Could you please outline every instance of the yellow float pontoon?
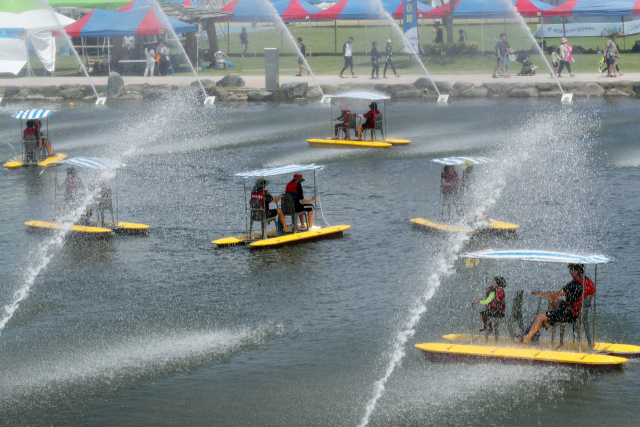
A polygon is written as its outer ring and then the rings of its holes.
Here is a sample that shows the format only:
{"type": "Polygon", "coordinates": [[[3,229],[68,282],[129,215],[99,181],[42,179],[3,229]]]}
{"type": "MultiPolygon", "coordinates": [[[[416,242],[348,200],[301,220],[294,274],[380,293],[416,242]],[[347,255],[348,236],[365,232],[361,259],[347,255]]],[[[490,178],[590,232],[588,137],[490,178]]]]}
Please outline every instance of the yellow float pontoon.
{"type": "MultiPolygon", "coordinates": [[[[438,361],[490,362],[530,364],[545,364],[580,367],[591,369],[610,369],[620,367],[631,357],[640,357],[640,346],[595,342],[596,326],[596,317],[597,265],[612,262],[610,258],[600,255],[587,255],[531,250],[511,250],[501,251],[488,250],[466,254],[461,257],[474,261],[466,264],[474,266],[474,271],[480,260],[511,260],[571,264],[594,265],[594,293],[585,297],[582,301],[578,315],[572,325],[575,329],[575,338],[577,342],[565,344],[561,335],[557,346],[555,340],[555,326],[559,326],[562,335],[565,324],[560,323],[553,326],[551,339],[542,339],[535,345],[520,344],[516,337],[523,336],[527,325],[522,319],[522,303],[524,290],[517,291],[511,309],[511,315],[500,318],[487,317],[489,324],[484,335],[474,334],[474,322],[475,314],[473,308],[471,315],[471,328],[469,334],[451,334],[443,336],[447,343],[423,343],[414,345],[430,359],[438,361]],[[499,337],[498,333],[502,324],[507,324],[508,337],[499,337]],[[494,340],[489,339],[489,327],[493,328],[494,340]],[[587,341],[586,347],[582,342],[583,328],[587,341]],[[590,311],[592,315],[592,322],[588,321],[590,311]]],[[[535,314],[540,311],[540,301],[535,314]]]]}
{"type": "Polygon", "coordinates": [[[59,153],[49,157],[41,141],[48,139],[48,119],[52,112],[51,110],[46,110],[36,109],[34,110],[25,110],[16,112],[13,117],[20,120],[20,136],[21,140],[22,154],[15,157],[4,163],[4,167],[12,169],[24,166],[39,166],[43,167],[50,166],[65,159],[68,155],[59,153]],[[23,131],[25,127],[22,121],[35,120],[41,119],[46,119],[46,129],[38,129],[43,135],[23,137],[23,131]]]}
{"type": "Polygon", "coordinates": [[[341,102],[346,100],[369,101],[377,102],[382,100],[383,106],[383,112],[375,117],[374,128],[363,131],[363,141],[357,141],[357,114],[351,112],[346,130],[343,127],[344,138],[340,139],[339,137],[330,138],[308,139],[309,146],[318,147],[370,148],[381,149],[388,148],[394,145],[408,145],[412,141],[401,139],[391,139],[386,137],[387,133],[386,118],[386,102],[391,97],[379,94],[358,92],[347,93],[323,96],[321,103],[328,103],[331,105],[330,116],[330,134],[334,134],[334,119],[332,110],[333,100],[341,102]],[[367,131],[371,134],[371,141],[366,141],[367,131]],[[377,133],[379,130],[382,140],[377,140],[377,133]],[[350,130],[354,132],[353,139],[350,139],[350,130]]]}
{"type": "MultiPolygon", "coordinates": [[[[85,211],[76,220],[70,219],[58,222],[32,221],[24,222],[30,231],[44,232],[52,232],[63,229],[69,229],[69,237],[81,237],[95,238],[108,237],[117,234],[136,235],[147,234],[150,229],[150,225],[119,221],[119,209],[117,179],[116,175],[115,196],[108,187],[105,180],[101,178],[97,178],[98,184],[92,184],[93,191],[89,191],[89,198],[85,211]],[[110,221],[104,216],[108,211],[111,217],[110,221]],[[113,199],[115,199],[115,216],[114,212],[113,199]],[[96,217],[92,217],[95,211],[96,217]]],[[[93,170],[116,170],[126,165],[105,159],[84,157],[78,157],[59,162],[54,165],[66,165],[72,168],[76,167],[93,170]]],[[[56,202],[56,220],[67,206],[65,201],[56,202]]],[[[75,212],[67,212],[73,216],[75,212]]],[[[57,184],[55,191],[57,199],[57,184]]]]}
{"type": "Polygon", "coordinates": [[[437,232],[458,233],[492,232],[497,233],[514,233],[521,226],[491,219],[485,220],[482,226],[474,228],[464,224],[456,224],[452,223],[452,217],[456,212],[454,211],[464,209],[465,196],[464,191],[470,191],[467,183],[472,179],[472,166],[489,162],[492,160],[482,157],[452,157],[450,158],[431,159],[432,163],[437,163],[443,166],[443,174],[445,166],[462,166],[464,170],[458,193],[447,196],[441,182],[439,205],[441,219],[436,221],[423,218],[414,218],[409,220],[415,225],[424,229],[437,232]]]}
{"type": "Polygon", "coordinates": [[[314,224],[310,225],[308,219],[299,225],[298,218],[301,212],[295,212],[295,206],[291,195],[284,194],[280,207],[284,216],[292,219],[293,232],[284,233],[277,216],[267,218],[265,208],[260,201],[251,199],[247,205],[247,179],[255,178],[267,183],[265,177],[308,171],[314,171],[314,197],[317,192],[316,180],[318,171],[323,169],[323,165],[310,165],[292,165],[236,174],[234,175],[243,178],[245,200],[246,222],[246,229],[244,234],[238,236],[219,239],[210,242],[220,247],[224,247],[236,245],[247,245],[252,248],[271,248],[308,242],[333,237],[343,236],[344,231],[350,229],[350,225],[338,225],[321,228],[317,226],[317,214],[314,218],[314,224]],[[253,232],[253,222],[259,222],[261,226],[261,231],[253,232]],[[276,224],[274,228],[268,230],[268,224],[272,221],[276,224]],[[303,226],[307,230],[302,230],[303,226]]]}

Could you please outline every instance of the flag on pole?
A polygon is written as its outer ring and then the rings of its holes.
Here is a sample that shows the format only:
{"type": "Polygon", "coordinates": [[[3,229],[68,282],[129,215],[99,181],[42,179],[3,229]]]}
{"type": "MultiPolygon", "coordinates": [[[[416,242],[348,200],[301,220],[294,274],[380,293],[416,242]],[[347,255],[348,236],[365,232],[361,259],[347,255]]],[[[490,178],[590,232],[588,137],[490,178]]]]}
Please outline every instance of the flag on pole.
{"type": "Polygon", "coordinates": [[[418,0],[403,0],[403,4],[404,40],[405,52],[412,54],[418,54],[419,50],[418,29],[417,27],[418,23],[417,17],[418,7],[418,0]]]}

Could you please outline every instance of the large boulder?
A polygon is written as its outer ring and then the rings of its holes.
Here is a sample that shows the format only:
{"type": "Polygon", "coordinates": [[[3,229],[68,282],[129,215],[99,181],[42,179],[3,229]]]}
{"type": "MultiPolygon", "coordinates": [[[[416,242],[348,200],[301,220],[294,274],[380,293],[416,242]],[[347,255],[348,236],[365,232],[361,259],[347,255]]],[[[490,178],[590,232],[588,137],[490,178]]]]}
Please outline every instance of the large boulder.
{"type": "Polygon", "coordinates": [[[273,100],[274,95],[273,92],[265,91],[251,91],[247,93],[247,100],[250,101],[269,101],[273,100]]]}
{"type": "Polygon", "coordinates": [[[540,92],[553,91],[557,89],[558,89],[558,85],[552,82],[539,82],[535,84],[536,89],[540,92]]]}
{"type": "Polygon", "coordinates": [[[435,85],[440,93],[449,94],[453,93],[454,90],[453,87],[449,81],[434,81],[435,85]]]}
{"type": "Polygon", "coordinates": [[[483,82],[484,87],[493,95],[499,95],[503,94],[508,86],[504,81],[487,81],[483,82]]]}
{"type": "MultiPolygon", "coordinates": [[[[202,82],[202,86],[206,88],[216,86],[216,82],[214,80],[210,79],[201,79],[200,82],[201,84],[202,82]]],[[[200,84],[197,82],[199,81],[194,81],[189,85],[192,87],[200,87],[200,84]]]]}
{"type": "Polygon", "coordinates": [[[538,91],[534,88],[517,88],[509,92],[509,97],[516,98],[538,97],[538,91]]]}
{"type": "Polygon", "coordinates": [[[245,81],[236,73],[231,73],[219,80],[216,84],[217,87],[240,87],[245,85],[245,81]]]}
{"type": "Polygon", "coordinates": [[[409,90],[414,90],[417,88],[412,84],[388,84],[380,83],[378,84],[374,84],[374,89],[385,93],[392,96],[397,92],[409,90]]]}
{"type": "Polygon", "coordinates": [[[62,84],[58,86],[58,88],[60,91],[68,89],[76,88],[78,86],[75,84],[62,84]]]}
{"type": "Polygon", "coordinates": [[[554,90],[550,91],[542,91],[538,93],[538,96],[541,97],[550,97],[548,98],[554,97],[561,98],[562,94],[563,93],[559,90],[554,90]]]}
{"type": "Polygon", "coordinates": [[[125,90],[128,92],[136,92],[140,93],[144,90],[149,87],[149,85],[141,84],[131,84],[125,86],[125,90]]]}
{"type": "Polygon", "coordinates": [[[314,99],[319,98],[322,96],[322,92],[320,90],[317,86],[313,86],[308,88],[304,95],[305,98],[310,99],[314,99]]]}
{"type": "Polygon", "coordinates": [[[468,89],[470,89],[474,87],[475,86],[474,83],[470,82],[456,82],[455,84],[454,82],[453,88],[457,91],[462,92],[468,89]]]}
{"type": "Polygon", "coordinates": [[[433,89],[433,84],[431,80],[429,78],[425,77],[419,77],[414,83],[415,88],[420,89],[433,89]]]}
{"type": "Polygon", "coordinates": [[[573,89],[573,93],[577,95],[588,96],[586,97],[593,96],[603,96],[605,93],[604,89],[600,85],[596,83],[585,83],[577,89],[573,89]]]}
{"type": "Polygon", "coordinates": [[[418,89],[415,89],[411,90],[406,90],[395,92],[393,95],[393,99],[397,99],[418,98],[422,96],[422,91],[418,89]]]}
{"type": "MultiPolygon", "coordinates": [[[[217,96],[219,100],[227,100],[227,99],[229,96],[228,91],[227,91],[223,89],[216,89],[216,90],[217,96]]],[[[208,88],[206,88],[207,94],[209,94],[208,90],[210,89],[208,88]]]]}
{"type": "Polygon", "coordinates": [[[107,84],[108,87],[107,92],[107,98],[117,98],[124,87],[124,81],[122,77],[119,73],[113,71],[109,73],[107,84]]]}
{"type": "Polygon", "coordinates": [[[613,79],[615,80],[602,81],[604,82],[600,83],[605,90],[612,89],[619,89],[623,88],[626,89],[630,87],[632,83],[632,81],[628,80],[621,80],[613,79]]]}
{"type": "Polygon", "coordinates": [[[560,86],[561,84],[563,92],[568,92],[573,93],[573,91],[577,90],[581,90],[582,86],[583,86],[584,82],[576,81],[568,81],[564,79],[560,79],[560,86]]]}
{"type": "Polygon", "coordinates": [[[485,97],[487,96],[489,92],[487,88],[481,87],[477,87],[479,88],[471,88],[464,91],[460,94],[464,97],[485,97]]]}
{"type": "MultiPolygon", "coordinates": [[[[635,82],[631,83],[631,89],[634,93],[639,94],[640,94],[640,81],[633,81],[635,82]]],[[[6,94],[6,90],[5,88],[5,92],[6,94]]]]}
{"type": "Polygon", "coordinates": [[[33,86],[28,88],[29,90],[32,94],[36,94],[49,95],[56,92],[58,90],[58,86],[54,85],[49,85],[47,86],[33,86]]]}
{"type": "Polygon", "coordinates": [[[19,93],[22,89],[21,87],[17,86],[6,86],[5,89],[4,94],[4,98],[10,99],[11,98],[19,93]]]}
{"type": "Polygon", "coordinates": [[[142,91],[142,95],[143,99],[148,100],[155,100],[160,98],[169,92],[168,91],[167,89],[147,88],[142,91]]]}
{"type": "Polygon", "coordinates": [[[79,88],[73,88],[71,89],[66,89],[61,91],[61,94],[64,99],[81,99],[85,96],[83,91],[79,88]]]}
{"type": "Polygon", "coordinates": [[[13,100],[25,100],[28,95],[28,91],[25,89],[20,89],[19,92],[12,97],[13,100]]]}
{"type": "Polygon", "coordinates": [[[298,98],[304,96],[305,92],[309,86],[307,82],[288,82],[290,83],[285,83],[280,86],[286,99],[291,99],[298,98]]]}
{"type": "Polygon", "coordinates": [[[631,96],[627,93],[622,91],[623,90],[614,89],[610,89],[610,90],[606,92],[605,96],[631,96]]]}

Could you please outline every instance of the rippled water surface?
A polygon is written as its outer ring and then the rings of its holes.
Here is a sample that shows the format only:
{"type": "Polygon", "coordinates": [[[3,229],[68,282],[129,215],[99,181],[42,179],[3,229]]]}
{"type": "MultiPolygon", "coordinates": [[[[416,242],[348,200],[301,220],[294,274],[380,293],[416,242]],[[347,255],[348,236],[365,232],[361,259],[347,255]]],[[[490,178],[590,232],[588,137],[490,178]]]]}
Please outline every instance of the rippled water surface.
{"type": "MultiPolygon", "coordinates": [[[[640,366],[637,358],[614,372],[596,373],[566,368],[432,363],[412,345],[441,339],[442,334],[469,332],[471,300],[482,296],[487,276],[505,275],[509,300],[517,289],[558,289],[570,279],[565,266],[498,263],[480,265],[474,276],[456,254],[484,248],[531,248],[610,254],[616,262],[598,269],[598,341],[640,344],[640,301],[637,295],[640,257],[640,149],[637,120],[640,108],[636,100],[612,102],[600,99],[564,107],[548,100],[454,102],[445,108],[431,103],[387,104],[388,136],[412,139],[411,146],[376,150],[310,148],[304,139],[329,135],[329,108],[315,104],[206,109],[177,105],[139,110],[56,107],[49,128],[56,151],[73,155],[117,158],[128,165],[117,173],[120,220],[151,224],[149,237],[119,237],[105,241],[69,240],[62,244],[42,247],[51,238],[26,232],[24,221],[53,219],[55,169],[2,170],[0,216],[0,307],[10,305],[33,271],[50,257],[0,334],[0,425],[143,426],[177,425],[358,426],[392,359],[399,361],[370,413],[369,426],[451,425],[637,425],[640,396],[640,366]],[[317,181],[322,210],[327,223],[352,225],[344,237],[274,250],[252,251],[245,247],[215,249],[210,240],[238,234],[245,228],[243,184],[233,173],[293,163],[324,164],[317,181]],[[409,218],[437,216],[440,168],[429,159],[461,155],[486,156],[495,161],[477,168],[478,194],[494,218],[522,225],[516,238],[429,235],[410,226],[409,218]],[[403,357],[392,354],[401,333],[409,331],[403,357]],[[425,310],[412,328],[411,312],[423,306],[425,310]]],[[[9,116],[21,106],[0,108],[0,158],[9,159],[18,147],[18,122],[9,116]]],[[[269,188],[274,195],[283,192],[290,176],[272,177],[269,188]]],[[[313,175],[306,173],[305,193],[313,193],[313,175]]],[[[538,302],[527,297],[527,317],[538,302]]],[[[351,109],[364,112],[365,102],[351,109]]]]}

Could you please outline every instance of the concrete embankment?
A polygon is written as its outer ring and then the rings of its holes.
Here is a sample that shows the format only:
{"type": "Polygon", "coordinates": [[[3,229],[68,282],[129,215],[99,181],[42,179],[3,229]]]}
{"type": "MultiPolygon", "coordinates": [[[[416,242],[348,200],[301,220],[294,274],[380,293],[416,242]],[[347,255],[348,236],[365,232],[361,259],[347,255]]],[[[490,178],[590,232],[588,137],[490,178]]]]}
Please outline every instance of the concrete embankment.
{"type": "MultiPolygon", "coordinates": [[[[208,96],[215,96],[218,102],[244,101],[249,102],[282,102],[293,101],[302,103],[320,98],[321,92],[317,87],[304,81],[283,83],[278,91],[270,91],[246,87],[243,78],[236,74],[229,74],[218,80],[203,79],[202,83],[208,96]]],[[[118,73],[110,73],[106,84],[96,84],[96,89],[100,96],[106,95],[109,103],[116,105],[181,98],[187,101],[200,102],[205,97],[197,81],[171,84],[151,84],[147,83],[127,84],[118,73]]],[[[440,92],[456,98],[475,98],[498,97],[523,98],[540,97],[560,97],[561,93],[555,82],[535,80],[529,82],[501,80],[482,81],[457,81],[452,83],[445,80],[437,80],[435,84],[440,92]]],[[[43,102],[72,102],[79,101],[94,102],[96,98],[91,85],[66,83],[57,85],[30,84],[0,86],[0,95],[3,104],[15,102],[31,102],[35,104],[43,102]]],[[[430,80],[424,76],[411,83],[381,83],[364,80],[335,83],[320,83],[324,94],[332,94],[354,90],[369,90],[384,93],[397,101],[436,97],[436,92],[430,80]]],[[[597,79],[601,81],[565,80],[561,82],[564,91],[579,96],[589,97],[594,96],[627,96],[640,97],[640,81],[620,79],[609,80],[597,79]]]]}

